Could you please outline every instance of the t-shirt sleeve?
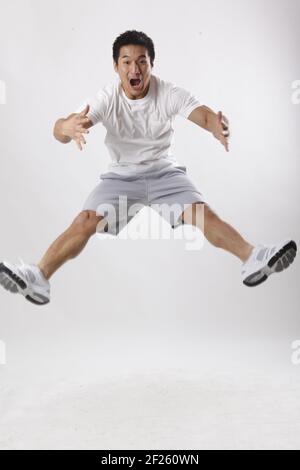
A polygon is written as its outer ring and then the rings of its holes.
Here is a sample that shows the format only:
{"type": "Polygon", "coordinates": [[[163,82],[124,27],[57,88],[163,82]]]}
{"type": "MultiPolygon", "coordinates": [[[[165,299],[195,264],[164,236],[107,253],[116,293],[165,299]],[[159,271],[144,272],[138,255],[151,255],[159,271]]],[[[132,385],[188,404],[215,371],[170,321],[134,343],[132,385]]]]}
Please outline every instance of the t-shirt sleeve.
{"type": "Polygon", "coordinates": [[[87,117],[92,121],[93,125],[104,121],[107,112],[108,106],[108,98],[104,91],[100,90],[93,98],[89,98],[85,100],[79,108],[73,112],[78,113],[84,110],[88,103],[90,107],[87,117]]]}
{"type": "Polygon", "coordinates": [[[178,114],[185,118],[189,116],[193,110],[202,105],[197,97],[193,94],[187,90],[174,84],[170,87],[170,96],[171,116],[179,115],[178,114]]]}

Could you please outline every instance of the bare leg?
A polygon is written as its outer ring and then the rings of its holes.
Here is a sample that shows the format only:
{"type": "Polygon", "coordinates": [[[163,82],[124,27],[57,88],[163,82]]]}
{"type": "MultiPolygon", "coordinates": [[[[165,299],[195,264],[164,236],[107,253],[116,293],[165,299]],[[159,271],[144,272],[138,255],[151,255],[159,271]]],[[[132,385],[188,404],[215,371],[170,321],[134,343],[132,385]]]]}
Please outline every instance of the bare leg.
{"type": "Polygon", "coordinates": [[[198,227],[202,231],[209,242],[216,247],[221,248],[231,253],[239,258],[243,263],[249,257],[254,247],[243,238],[232,226],[220,219],[218,215],[206,204],[196,203],[187,208],[187,209],[181,216],[184,222],[198,227]]]}
{"type": "Polygon", "coordinates": [[[62,266],[65,262],[77,256],[83,249],[92,235],[96,233],[97,224],[104,218],[101,216],[97,216],[95,211],[82,211],[75,219],[68,229],[55,240],[44,255],[38,265],[47,280],[49,279],[58,268],[62,266]]]}

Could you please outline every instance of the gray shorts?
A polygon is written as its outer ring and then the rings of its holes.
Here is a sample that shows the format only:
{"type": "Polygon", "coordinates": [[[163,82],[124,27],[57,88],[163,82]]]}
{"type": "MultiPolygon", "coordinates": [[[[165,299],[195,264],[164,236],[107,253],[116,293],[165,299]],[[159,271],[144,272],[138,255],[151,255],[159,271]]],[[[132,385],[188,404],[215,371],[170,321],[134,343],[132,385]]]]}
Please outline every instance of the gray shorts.
{"type": "Polygon", "coordinates": [[[105,232],[113,235],[117,235],[143,207],[148,206],[157,211],[174,228],[183,223],[180,217],[190,204],[197,202],[205,202],[202,193],[199,192],[186,173],[186,167],[182,166],[175,166],[147,172],[142,174],[130,176],[121,175],[111,172],[100,175],[101,182],[95,188],[84,203],[83,210],[87,210],[96,211],[97,215],[102,215],[105,219],[96,230],[99,232],[105,232]]]}

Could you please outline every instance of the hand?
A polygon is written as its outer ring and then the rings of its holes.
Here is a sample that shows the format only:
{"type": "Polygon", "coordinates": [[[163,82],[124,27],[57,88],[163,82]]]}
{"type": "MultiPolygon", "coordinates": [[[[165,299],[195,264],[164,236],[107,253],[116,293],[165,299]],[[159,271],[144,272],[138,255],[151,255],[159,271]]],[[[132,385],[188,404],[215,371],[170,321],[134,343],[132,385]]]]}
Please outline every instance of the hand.
{"type": "Polygon", "coordinates": [[[215,129],[213,132],[214,137],[220,141],[222,145],[224,145],[225,148],[228,153],[229,151],[229,144],[228,140],[230,136],[229,126],[229,122],[227,118],[223,115],[221,111],[219,111],[217,116],[217,120],[216,124],[215,129]]]}
{"type": "Polygon", "coordinates": [[[90,108],[88,104],[82,112],[78,114],[74,114],[67,118],[63,124],[63,134],[68,137],[75,141],[79,149],[82,151],[82,144],[87,144],[83,134],[89,134],[89,131],[83,126],[90,122],[89,117],[88,119],[87,114],[90,108]]]}

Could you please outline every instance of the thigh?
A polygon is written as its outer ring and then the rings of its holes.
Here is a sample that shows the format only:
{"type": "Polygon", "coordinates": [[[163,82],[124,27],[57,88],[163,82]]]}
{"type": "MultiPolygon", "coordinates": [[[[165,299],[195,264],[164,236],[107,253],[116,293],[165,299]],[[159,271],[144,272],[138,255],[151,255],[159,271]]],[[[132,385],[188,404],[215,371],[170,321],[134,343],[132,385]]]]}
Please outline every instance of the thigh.
{"type": "Polygon", "coordinates": [[[175,168],[159,175],[153,176],[149,181],[149,198],[151,202],[151,207],[159,212],[162,217],[168,221],[172,226],[174,228],[182,223],[181,214],[191,205],[195,203],[205,203],[205,199],[203,195],[187,174],[185,166],[180,168],[181,169],[175,168]]]}
{"type": "MultiPolygon", "coordinates": [[[[104,217],[108,223],[104,231],[113,235],[117,235],[144,205],[146,192],[144,180],[140,179],[130,181],[124,178],[111,177],[113,178],[104,177],[89,195],[83,206],[83,210],[91,210],[104,217]]],[[[99,230],[100,233],[104,230],[99,230]]]]}

